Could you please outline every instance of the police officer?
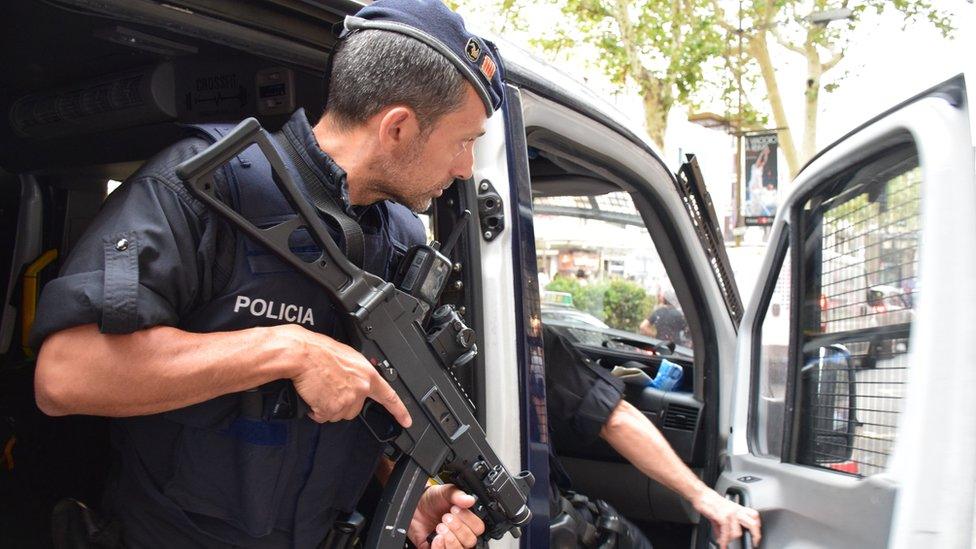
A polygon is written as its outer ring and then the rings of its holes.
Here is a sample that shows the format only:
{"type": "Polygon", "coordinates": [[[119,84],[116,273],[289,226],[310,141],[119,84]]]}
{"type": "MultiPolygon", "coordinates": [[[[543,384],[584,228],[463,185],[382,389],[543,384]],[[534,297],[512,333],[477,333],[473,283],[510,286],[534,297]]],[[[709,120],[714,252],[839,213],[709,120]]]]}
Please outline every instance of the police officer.
{"type": "MultiPolygon", "coordinates": [[[[188,137],[156,155],[114,192],[63,265],[60,276],[45,287],[32,337],[39,350],[35,381],[38,406],[49,415],[83,414],[111,416],[111,443],[119,459],[106,488],[105,510],[120,522],[127,547],[315,547],[326,535],[338,514],[353,510],[380,460],[381,447],[358,420],[353,422],[368,397],[383,405],[402,426],[412,421],[396,394],[361,354],[343,343],[338,316],[321,290],[219,219],[191,195],[173,173],[176,165],[207,147],[223,129],[200,126],[188,137]],[[311,408],[306,418],[277,414],[292,388],[311,408]]],[[[363,268],[390,279],[406,249],[425,240],[417,215],[454,180],[472,177],[472,144],[484,131],[485,119],[501,106],[503,88],[494,46],[467,31],[462,20],[436,0],[380,0],[347,19],[332,65],[326,111],[313,128],[298,110],[275,137],[281,148],[292,153],[289,167],[305,173],[304,192],[334,200],[358,228],[333,234],[350,253],[360,239],[363,268]]],[[[408,536],[419,548],[472,547],[485,526],[469,509],[475,499],[448,485],[428,489],[417,508],[408,536]]],[[[267,161],[252,148],[216,174],[220,195],[254,224],[277,223],[293,214],[274,187],[267,161]]]]}
{"type": "MultiPolygon", "coordinates": [[[[557,449],[568,444],[588,444],[602,438],[641,472],[682,496],[712,525],[714,537],[722,549],[733,540],[741,537],[744,530],[751,532],[754,544],[758,545],[761,538],[761,520],[758,512],[724,498],[706,485],[683,463],[663,436],[644,414],[623,399],[624,381],[595,366],[576,349],[557,328],[544,325],[543,332],[546,372],[547,414],[552,443],[557,449]]],[[[651,549],[651,544],[638,527],[627,520],[606,503],[572,492],[571,480],[556,459],[550,459],[552,473],[550,480],[551,548],[566,549],[573,547],[614,547],[620,549],[651,549]]]]}

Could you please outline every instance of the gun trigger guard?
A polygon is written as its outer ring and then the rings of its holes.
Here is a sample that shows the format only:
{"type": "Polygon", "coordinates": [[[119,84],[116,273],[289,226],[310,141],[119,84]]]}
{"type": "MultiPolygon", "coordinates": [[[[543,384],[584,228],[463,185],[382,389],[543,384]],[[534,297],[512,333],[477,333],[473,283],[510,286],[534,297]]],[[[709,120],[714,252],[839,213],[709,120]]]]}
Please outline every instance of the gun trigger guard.
{"type": "Polygon", "coordinates": [[[379,442],[386,443],[393,441],[399,436],[402,428],[382,406],[378,405],[375,401],[367,399],[359,416],[362,421],[371,433],[379,442]]]}

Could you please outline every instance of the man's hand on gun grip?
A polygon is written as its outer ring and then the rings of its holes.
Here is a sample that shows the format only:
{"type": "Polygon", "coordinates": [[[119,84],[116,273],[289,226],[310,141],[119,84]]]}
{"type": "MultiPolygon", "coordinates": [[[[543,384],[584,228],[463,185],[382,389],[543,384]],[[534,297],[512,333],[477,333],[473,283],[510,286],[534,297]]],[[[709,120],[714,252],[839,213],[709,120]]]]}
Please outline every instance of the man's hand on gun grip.
{"type": "Polygon", "coordinates": [[[406,428],[411,425],[412,420],[405,406],[394,390],[381,376],[365,357],[355,349],[330,337],[315,333],[296,325],[291,324],[274,327],[280,342],[285,342],[290,361],[300,366],[299,372],[292,378],[299,396],[310,406],[309,417],[319,423],[354,419],[360,413],[367,398],[373,399],[389,411],[399,424],[406,428]]]}
{"type": "Polygon", "coordinates": [[[478,538],[485,530],[485,524],[470,509],[475,503],[475,498],[451,484],[431,486],[425,491],[417,507],[408,529],[408,537],[418,549],[449,549],[472,548],[476,546],[478,538]],[[427,539],[433,534],[432,542],[427,539]]]}

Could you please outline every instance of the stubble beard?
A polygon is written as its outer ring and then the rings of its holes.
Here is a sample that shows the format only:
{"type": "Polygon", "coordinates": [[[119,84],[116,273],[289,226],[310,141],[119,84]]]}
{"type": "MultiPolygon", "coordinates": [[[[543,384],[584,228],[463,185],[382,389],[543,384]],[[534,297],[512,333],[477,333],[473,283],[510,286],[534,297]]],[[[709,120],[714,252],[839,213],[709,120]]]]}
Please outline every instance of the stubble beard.
{"type": "Polygon", "coordinates": [[[405,181],[416,178],[415,174],[419,172],[420,162],[420,153],[423,148],[424,142],[419,138],[406,147],[402,154],[398,158],[385,160],[383,164],[383,172],[386,176],[386,180],[374,183],[380,188],[387,189],[387,194],[399,203],[405,206],[415,213],[419,214],[427,211],[432,206],[432,197],[426,196],[409,197],[399,194],[399,186],[405,181]]]}

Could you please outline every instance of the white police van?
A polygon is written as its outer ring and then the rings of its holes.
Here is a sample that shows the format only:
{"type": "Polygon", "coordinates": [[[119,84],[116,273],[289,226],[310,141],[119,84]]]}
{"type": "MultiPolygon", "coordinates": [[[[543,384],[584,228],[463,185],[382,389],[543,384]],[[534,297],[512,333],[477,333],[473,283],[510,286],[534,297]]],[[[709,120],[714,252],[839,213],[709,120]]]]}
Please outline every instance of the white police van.
{"type": "MultiPolygon", "coordinates": [[[[673,288],[686,318],[690,352],[673,356],[641,335],[567,325],[566,331],[582,351],[606,368],[634,360],[652,373],[665,355],[685,366],[684,384],[675,392],[636,391],[626,397],[659,426],[677,452],[709,485],[761,511],[767,547],[968,547],[974,544],[976,425],[976,351],[971,344],[976,318],[976,186],[969,90],[963,75],[943,83],[872,120],[816,157],[799,175],[779,210],[756,291],[747,307],[740,303],[707,192],[693,162],[674,174],[623,117],[583,87],[513,48],[502,45],[509,87],[507,108],[488,121],[487,134],[477,142],[474,181],[456,184],[437,201],[428,218],[431,232],[443,235],[464,208],[477,212],[455,254],[459,268],[444,299],[465,307],[466,321],[477,330],[481,355],[461,376],[495,449],[512,470],[531,469],[540,480],[548,477],[539,273],[582,272],[585,279],[630,278],[647,289],[673,288]]],[[[17,0],[5,4],[0,146],[0,273],[6,274],[0,337],[0,546],[45,546],[53,502],[68,496],[96,503],[108,461],[106,427],[99,418],[44,418],[33,405],[31,352],[21,343],[41,288],[93,216],[110,187],[180,135],[179,123],[257,118],[273,130],[298,106],[317,116],[323,96],[322,68],[334,41],[325,29],[360,7],[349,0],[52,0],[45,2],[17,0]]],[[[610,501],[661,546],[709,547],[709,532],[687,504],[638,472],[605,445],[559,448],[559,457],[582,493],[610,501]]],[[[521,540],[504,539],[492,546],[547,546],[547,484],[539,481],[532,492],[533,522],[521,540]]]]}

